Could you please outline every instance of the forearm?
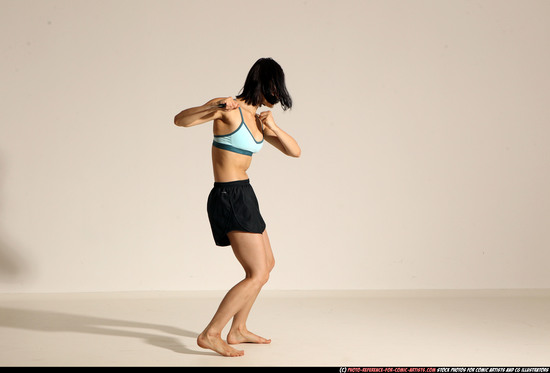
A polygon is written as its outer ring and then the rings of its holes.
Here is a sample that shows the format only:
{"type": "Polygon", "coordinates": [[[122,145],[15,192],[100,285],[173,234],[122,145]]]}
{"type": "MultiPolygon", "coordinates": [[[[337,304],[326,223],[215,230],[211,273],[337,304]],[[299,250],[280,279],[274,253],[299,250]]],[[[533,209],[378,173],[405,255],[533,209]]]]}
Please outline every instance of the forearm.
{"type": "Polygon", "coordinates": [[[217,113],[219,109],[216,104],[221,100],[219,99],[214,99],[209,101],[203,105],[183,110],[175,116],[174,120],[174,124],[178,126],[185,127],[189,127],[204,123],[210,120],[217,118],[217,113]]]}
{"type": "Polygon", "coordinates": [[[280,144],[281,146],[280,150],[284,152],[287,155],[294,157],[300,157],[301,153],[301,149],[298,144],[294,138],[279,127],[275,126],[271,130],[280,144]]]}

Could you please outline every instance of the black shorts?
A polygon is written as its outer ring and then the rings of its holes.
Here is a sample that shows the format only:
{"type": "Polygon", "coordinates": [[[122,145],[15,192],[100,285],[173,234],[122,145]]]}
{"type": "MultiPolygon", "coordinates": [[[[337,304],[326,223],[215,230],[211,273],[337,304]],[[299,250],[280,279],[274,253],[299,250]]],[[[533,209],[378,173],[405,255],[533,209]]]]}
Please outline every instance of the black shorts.
{"type": "Polygon", "coordinates": [[[207,210],[214,240],[217,246],[228,246],[230,243],[227,233],[235,230],[253,233],[263,233],[266,227],[266,225],[261,215],[257,199],[252,187],[248,179],[222,183],[216,181],[208,197],[207,210]]]}

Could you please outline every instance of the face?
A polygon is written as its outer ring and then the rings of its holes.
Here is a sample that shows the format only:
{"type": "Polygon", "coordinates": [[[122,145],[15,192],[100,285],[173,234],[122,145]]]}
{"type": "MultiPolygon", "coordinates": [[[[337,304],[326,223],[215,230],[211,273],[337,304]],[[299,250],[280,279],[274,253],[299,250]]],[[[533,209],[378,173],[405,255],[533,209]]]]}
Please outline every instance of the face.
{"type": "Polygon", "coordinates": [[[273,108],[274,106],[274,104],[269,103],[264,97],[263,103],[262,105],[267,107],[269,108],[273,108]]]}
{"type": "Polygon", "coordinates": [[[271,93],[268,98],[264,97],[263,100],[263,105],[269,107],[269,108],[273,108],[275,104],[276,104],[280,101],[275,93],[271,93]]]}

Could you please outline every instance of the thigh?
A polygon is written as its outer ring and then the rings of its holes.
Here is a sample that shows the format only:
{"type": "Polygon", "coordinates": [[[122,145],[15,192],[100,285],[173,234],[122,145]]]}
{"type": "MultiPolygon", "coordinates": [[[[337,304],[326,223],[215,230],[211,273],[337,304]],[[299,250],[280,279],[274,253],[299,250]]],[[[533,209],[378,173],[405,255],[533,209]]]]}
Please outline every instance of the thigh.
{"type": "Polygon", "coordinates": [[[238,231],[232,231],[227,234],[229,238],[234,254],[243,267],[247,275],[247,276],[262,275],[269,271],[269,266],[268,255],[266,254],[265,241],[263,234],[238,231]]]}

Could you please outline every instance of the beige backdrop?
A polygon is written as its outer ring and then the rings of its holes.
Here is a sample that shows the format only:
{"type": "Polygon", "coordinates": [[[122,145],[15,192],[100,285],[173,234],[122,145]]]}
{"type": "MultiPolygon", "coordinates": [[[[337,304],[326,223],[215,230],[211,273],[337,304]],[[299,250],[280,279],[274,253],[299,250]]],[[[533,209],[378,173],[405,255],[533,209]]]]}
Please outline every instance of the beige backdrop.
{"type": "Polygon", "coordinates": [[[173,126],[173,116],[182,109],[202,104],[213,97],[238,94],[250,67],[259,57],[271,56],[284,67],[295,106],[289,113],[275,109],[277,123],[301,143],[302,158],[288,158],[269,146],[255,156],[249,173],[267,222],[277,262],[268,289],[319,289],[550,288],[550,104],[550,1],[488,1],[244,0],[238,1],[115,0],[0,0],[0,292],[33,292],[227,289],[243,275],[229,248],[214,247],[206,214],[206,199],[213,182],[210,157],[211,124],[187,129],[173,126]]]}

